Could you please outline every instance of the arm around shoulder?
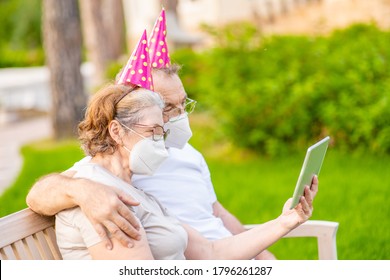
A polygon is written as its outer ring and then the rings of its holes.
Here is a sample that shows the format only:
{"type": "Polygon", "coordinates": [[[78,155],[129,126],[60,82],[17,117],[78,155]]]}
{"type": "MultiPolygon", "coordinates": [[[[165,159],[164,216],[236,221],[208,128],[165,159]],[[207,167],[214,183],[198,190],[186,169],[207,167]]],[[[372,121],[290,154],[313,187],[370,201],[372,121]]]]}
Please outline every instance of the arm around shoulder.
{"type": "Polygon", "coordinates": [[[29,207],[34,211],[40,214],[49,216],[54,215],[63,210],[79,206],[91,222],[102,239],[108,247],[112,246],[107,236],[107,232],[111,232],[112,235],[123,244],[131,245],[134,241],[131,238],[138,240],[140,236],[138,232],[139,225],[127,206],[135,206],[140,204],[129,195],[118,189],[111,187],[87,179],[71,177],[76,173],[73,171],[68,171],[61,174],[53,174],[43,177],[33,186],[28,195],[26,201],[29,207]]]}
{"type": "Polygon", "coordinates": [[[48,175],[41,178],[33,185],[26,198],[27,205],[34,211],[40,214],[49,216],[54,215],[60,211],[69,208],[76,206],[76,204],[73,199],[74,188],[77,188],[77,183],[82,179],[73,179],[74,171],[70,171],[61,174],[57,173],[48,175]]]}

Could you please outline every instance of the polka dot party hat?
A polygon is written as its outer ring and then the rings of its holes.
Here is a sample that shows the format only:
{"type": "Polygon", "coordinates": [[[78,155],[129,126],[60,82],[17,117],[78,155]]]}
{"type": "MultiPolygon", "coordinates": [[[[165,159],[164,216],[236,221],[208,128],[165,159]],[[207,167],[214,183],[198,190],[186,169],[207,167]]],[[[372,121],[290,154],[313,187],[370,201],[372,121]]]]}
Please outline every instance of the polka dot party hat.
{"type": "Polygon", "coordinates": [[[163,8],[160,15],[157,19],[153,28],[149,42],[149,54],[150,58],[151,66],[155,68],[166,68],[170,66],[170,58],[168,52],[168,48],[166,40],[167,29],[166,28],[166,22],[165,9],[163,8]]]}
{"type": "Polygon", "coordinates": [[[146,30],[145,29],[139,41],[137,46],[134,50],[125,67],[120,74],[117,80],[116,84],[132,85],[136,85],[146,89],[153,90],[153,79],[152,81],[150,62],[148,53],[147,40],[146,30]]]}

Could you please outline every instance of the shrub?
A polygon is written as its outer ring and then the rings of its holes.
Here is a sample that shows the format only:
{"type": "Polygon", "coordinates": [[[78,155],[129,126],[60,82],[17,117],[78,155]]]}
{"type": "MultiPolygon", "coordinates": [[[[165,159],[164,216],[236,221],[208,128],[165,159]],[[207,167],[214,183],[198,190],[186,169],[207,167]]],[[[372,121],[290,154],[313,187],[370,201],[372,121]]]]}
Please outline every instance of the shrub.
{"type": "Polygon", "coordinates": [[[41,9],[42,1],[38,0],[25,1],[19,0],[14,0],[10,1],[0,1],[0,17],[2,20],[0,27],[0,68],[5,67],[17,67],[43,65],[44,63],[44,55],[42,47],[41,28],[41,9]]]}
{"type": "MultiPolygon", "coordinates": [[[[200,91],[200,85],[198,80],[203,71],[208,71],[204,67],[206,66],[203,60],[203,56],[189,48],[185,48],[176,50],[171,56],[171,62],[176,63],[182,66],[179,74],[183,83],[185,86],[187,94],[190,98],[197,100],[202,93],[200,91]]],[[[200,104],[198,102],[197,109],[199,109],[199,105],[202,107],[205,104],[200,104]]]]}
{"type": "MultiPolygon", "coordinates": [[[[199,54],[189,53],[180,56],[185,67],[189,66],[190,73],[184,73],[184,81],[188,92],[196,91],[198,100],[205,104],[214,114],[227,136],[238,145],[252,149],[268,155],[275,155],[303,148],[325,135],[331,135],[334,146],[347,151],[369,151],[381,154],[390,152],[390,64],[390,47],[389,32],[381,31],[374,25],[356,25],[344,30],[339,30],[328,36],[279,36],[263,37],[253,32],[257,37],[250,40],[247,32],[233,32],[245,37],[233,37],[229,26],[217,33],[221,44],[208,51],[199,54]],[[191,82],[187,84],[189,78],[191,82]]],[[[243,25],[243,29],[249,29],[248,25],[243,25]]]]}
{"type": "Polygon", "coordinates": [[[0,47],[0,68],[13,67],[22,67],[39,66],[44,65],[45,56],[42,48],[32,49],[27,50],[17,49],[10,49],[7,47],[0,47]]]}

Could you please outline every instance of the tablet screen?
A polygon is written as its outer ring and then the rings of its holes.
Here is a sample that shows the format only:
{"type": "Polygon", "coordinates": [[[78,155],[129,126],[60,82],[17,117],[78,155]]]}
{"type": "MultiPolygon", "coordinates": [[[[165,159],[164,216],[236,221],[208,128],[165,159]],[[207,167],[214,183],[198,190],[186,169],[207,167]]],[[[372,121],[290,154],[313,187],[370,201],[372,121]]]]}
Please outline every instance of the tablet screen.
{"type": "Polygon", "coordinates": [[[330,138],[329,136],[328,136],[308,148],[301,170],[294,192],[292,202],[290,209],[294,208],[299,202],[300,198],[303,194],[305,185],[310,186],[314,175],[318,176],[326,153],[330,138]]]}

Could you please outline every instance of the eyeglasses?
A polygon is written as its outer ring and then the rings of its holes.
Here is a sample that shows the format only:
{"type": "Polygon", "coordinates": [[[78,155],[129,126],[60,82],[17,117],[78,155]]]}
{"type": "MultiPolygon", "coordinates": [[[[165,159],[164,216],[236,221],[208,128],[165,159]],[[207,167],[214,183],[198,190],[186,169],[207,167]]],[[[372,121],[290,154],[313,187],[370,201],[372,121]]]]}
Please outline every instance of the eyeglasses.
{"type": "MultiPolygon", "coordinates": [[[[170,131],[169,129],[165,131],[163,127],[159,125],[153,125],[155,126],[149,125],[139,124],[135,124],[132,126],[145,128],[152,129],[149,131],[145,131],[145,133],[147,132],[151,132],[153,141],[159,141],[163,139],[165,140],[168,135],[170,131]]],[[[147,138],[145,136],[132,129],[120,122],[119,122],[123,127],[143,138],[147,138]]]]}
{"type": "Polygon", "coordinates": [[[197,101],[193,100],[189,98],[186,98],[180,107],[175,107],[163,110],[163,115],[168,118],[170,122],[173,122],[183,118],[185,115],[182,113],[186,113],[186,115],[187,115],[193,112],[195,108],[197,101]]]}

